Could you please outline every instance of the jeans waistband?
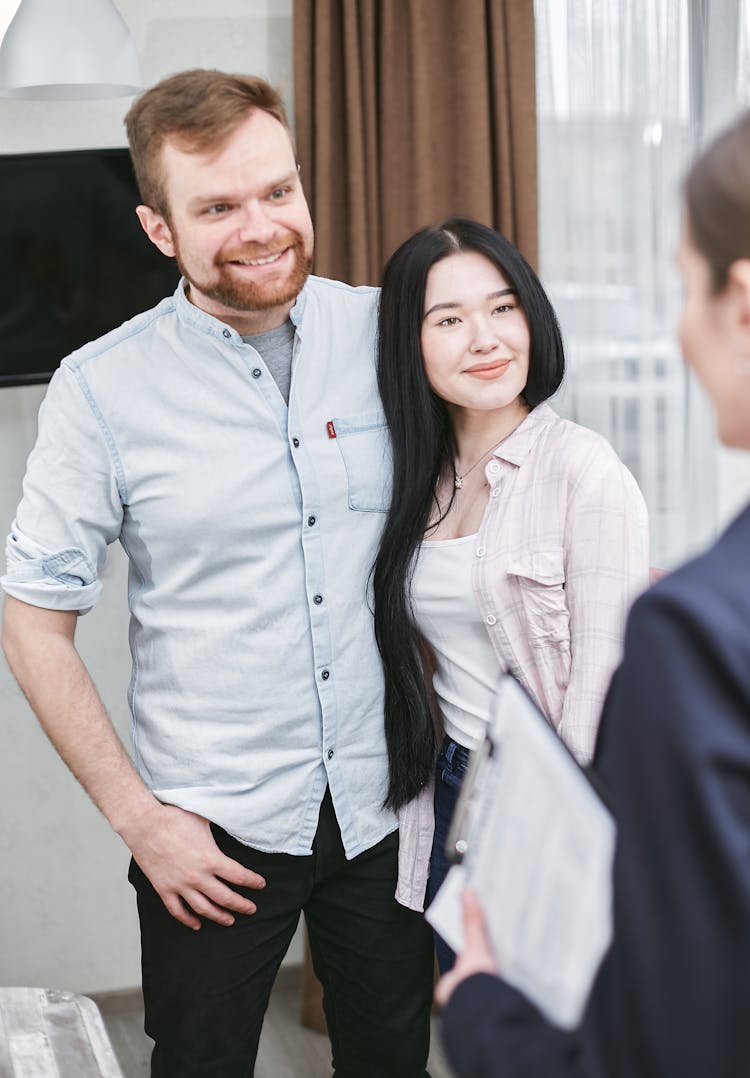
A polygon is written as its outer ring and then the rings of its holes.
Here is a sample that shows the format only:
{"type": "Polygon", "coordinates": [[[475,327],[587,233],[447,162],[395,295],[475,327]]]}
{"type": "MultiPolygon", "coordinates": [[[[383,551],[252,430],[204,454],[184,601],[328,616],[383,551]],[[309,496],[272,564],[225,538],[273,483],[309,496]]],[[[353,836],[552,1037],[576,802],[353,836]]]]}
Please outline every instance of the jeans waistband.
{"type": "Polygon", "coordinates": [[[441,754],[443,765],[452,771],[459,773],[463,773],[466,769],[471,751],[450,738],[446,736],[441,747],[441,754]]]}

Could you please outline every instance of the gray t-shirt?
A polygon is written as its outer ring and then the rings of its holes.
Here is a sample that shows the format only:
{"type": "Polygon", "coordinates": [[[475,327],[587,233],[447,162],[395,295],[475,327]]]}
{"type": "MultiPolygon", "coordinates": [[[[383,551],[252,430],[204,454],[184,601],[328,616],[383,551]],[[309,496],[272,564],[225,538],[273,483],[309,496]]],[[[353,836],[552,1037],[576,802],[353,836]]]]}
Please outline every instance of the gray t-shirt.
{"type": "Polygon", "coordinates": [[[273,377],[285,401],[288,406],[291,377],[291,369],[295,328],[288,318],[281,326],[260,334],[243,336],[243,341],[251,345],[261,356],[273,377]]]}

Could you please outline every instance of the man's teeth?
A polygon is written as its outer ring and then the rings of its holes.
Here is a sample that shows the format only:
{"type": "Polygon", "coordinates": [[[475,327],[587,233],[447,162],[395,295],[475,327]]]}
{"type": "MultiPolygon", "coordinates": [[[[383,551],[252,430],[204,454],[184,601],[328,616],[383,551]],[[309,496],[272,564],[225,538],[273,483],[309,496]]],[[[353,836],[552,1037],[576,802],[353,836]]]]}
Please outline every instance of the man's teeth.
{"type": "Polygon", "coordinates": [[[234,261],[244,265],[253,266],[265,265],[273,262],[279,259],[284,252],[279,252],[263,258],[255,259],[238,259],[234,261]]]}

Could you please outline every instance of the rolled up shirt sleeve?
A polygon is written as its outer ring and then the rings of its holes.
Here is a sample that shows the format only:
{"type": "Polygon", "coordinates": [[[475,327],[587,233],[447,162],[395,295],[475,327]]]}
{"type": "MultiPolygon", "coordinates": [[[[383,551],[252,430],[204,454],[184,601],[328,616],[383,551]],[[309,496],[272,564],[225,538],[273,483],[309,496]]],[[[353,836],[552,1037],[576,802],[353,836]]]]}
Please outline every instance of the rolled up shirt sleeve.
{"type": "Polygon", "coordinates": [[[27,603],[49,609],[88,612],[95,604],[101,592],[100,572],[106,558],[106,546],[119,536],[123,518],[123,504],[126,500],[125,479],[113,439],[80,370],[63,364],[54,375],[39,414],[39,434],[28,461],[21,501],[6,544],[6,573],[0,580],[4,592],[27,603]]]}

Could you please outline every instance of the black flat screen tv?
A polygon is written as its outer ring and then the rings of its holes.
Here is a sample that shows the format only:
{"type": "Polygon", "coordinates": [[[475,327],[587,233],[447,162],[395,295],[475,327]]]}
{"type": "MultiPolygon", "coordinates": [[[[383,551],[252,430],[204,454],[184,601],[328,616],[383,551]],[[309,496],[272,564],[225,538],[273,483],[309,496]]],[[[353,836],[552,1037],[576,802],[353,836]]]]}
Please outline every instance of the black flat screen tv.
{"type": "Polygon", "coordinates": [[[0,387],[47,382],[63,357],[79,346],[99,336],[173,292],[180,277],[174,261],[163,256],[146,237],[134,212],[140,201],[128,151],[124,149],[96,150],[0,155],[0,387]]]}

